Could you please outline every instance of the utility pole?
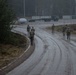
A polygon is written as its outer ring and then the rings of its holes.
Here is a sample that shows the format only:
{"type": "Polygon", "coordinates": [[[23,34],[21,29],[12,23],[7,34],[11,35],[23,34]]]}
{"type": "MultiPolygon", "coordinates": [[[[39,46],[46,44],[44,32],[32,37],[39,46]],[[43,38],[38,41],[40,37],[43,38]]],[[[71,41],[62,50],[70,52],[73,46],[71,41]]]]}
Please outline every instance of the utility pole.
{"type": "Polygon", "coordinates": [[[23,8],[24,12],[24,19],[25,17],[25,0],[23,0],[23,6],[24,10],[23,8]]]}

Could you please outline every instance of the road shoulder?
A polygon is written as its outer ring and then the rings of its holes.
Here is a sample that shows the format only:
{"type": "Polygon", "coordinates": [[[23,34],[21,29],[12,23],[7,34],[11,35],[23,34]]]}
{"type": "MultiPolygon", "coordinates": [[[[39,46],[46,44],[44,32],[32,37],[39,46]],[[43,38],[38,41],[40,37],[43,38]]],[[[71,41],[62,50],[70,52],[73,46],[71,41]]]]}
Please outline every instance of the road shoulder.
{"type": "MultiPolygon", "coordinates": [[[[12,62],[10,63],[6,66],[1,69],[0,70],[0,75],[7,75],[5,74],[12,70],[19,65],[26,60],[28,59],[26,58],[29,58],[33,52],[35,47],[35,43],[32,47],[30,44],[29,38],[25,35],[23,33],[23,36],[27,38],[27,47],[23,54],[21,55],[12,62]]],[[[17,31],[17,33],[18,33],[18,32],[17,31]]],[[[21,35],[22,35],[22,34],[21,33],[21,35]]]]}

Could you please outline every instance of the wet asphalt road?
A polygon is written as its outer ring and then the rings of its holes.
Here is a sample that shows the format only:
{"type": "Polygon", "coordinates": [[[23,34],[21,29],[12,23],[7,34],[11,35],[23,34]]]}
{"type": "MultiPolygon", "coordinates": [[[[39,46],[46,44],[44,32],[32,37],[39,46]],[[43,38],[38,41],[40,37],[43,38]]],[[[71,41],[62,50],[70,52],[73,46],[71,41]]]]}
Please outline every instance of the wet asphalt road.
{"type": "MultiPolygon", "coordinates": [[[[44,30],[43,31],[40,27],[36,27],[35,25],[36,32],[35,39],[35,50],[31,56],[25,61],[20,65],[13,70],[8,73],[7,75],[76,75],[76,46],[72,44],[68,41],[67,41],[59,36],[57,35],[55,35],[55,36],[44,30]]],[[[25,29],[26,27],[27,26],[22,27],[24,26],[20,27],[16,28],[16,30],[23,32],[21,33],[26,33],[25,29]]]]}

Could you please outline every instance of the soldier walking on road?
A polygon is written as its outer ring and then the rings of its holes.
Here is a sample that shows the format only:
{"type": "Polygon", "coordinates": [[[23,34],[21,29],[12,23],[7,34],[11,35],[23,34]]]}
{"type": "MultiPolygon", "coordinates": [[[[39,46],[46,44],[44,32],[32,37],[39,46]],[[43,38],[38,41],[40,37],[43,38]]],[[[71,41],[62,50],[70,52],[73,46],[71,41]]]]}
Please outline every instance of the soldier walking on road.
{"type": "Polygon", "coordinates": [[[68,27],[66,32],[67,36],[67,40],[70,40],[71,31],[69,27],[68,27]]]}
{"type": "Polygon", "coordinates": [[[30,32],[30,37],[31,45],[33,45],[34,38],[35,32],[35,28],[34,30],[33,26],[30,32]]]}
{"type": "Polygon", "coordinates": [[[32,31],[35,33],[35,30],[33,26],[31,30],[32,31]]]}
{"type": "Polygon", "coordinates": [[[67,29],[67,25],[65,26],[63,26],[62,33],[63,33],[63,37],[65,37],[66,29],[67,29]]]}
{"type": "Polygon", "coordinates": [[[27,29],[28,34],[29,33],[31,28],[28,24],[27,29]]]}
{"type": "Polygon", "coordinates": [[[54,34],[54,31],[55,27],[53,23],[52,28],[52,34],[54,34]]]}

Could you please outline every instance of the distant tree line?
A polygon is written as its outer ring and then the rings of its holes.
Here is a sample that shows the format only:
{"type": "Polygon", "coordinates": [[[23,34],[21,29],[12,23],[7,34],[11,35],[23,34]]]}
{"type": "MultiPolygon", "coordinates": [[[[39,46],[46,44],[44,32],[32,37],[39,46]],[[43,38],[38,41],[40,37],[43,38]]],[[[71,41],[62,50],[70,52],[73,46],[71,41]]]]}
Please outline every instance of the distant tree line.
{"type": "Polygon", "coordinates": [[[12,21],[15,17],[13,13],[12,12],[12,11],[9,7],[7,3],[7,0],[0,0],[0,43],[5,43],[9,42],[10,38],[11,29],[10,24],[11,26],[12,21]]]}
{"type": "Polygon", "coordinates": [[[75,13],[75,0],[53,0],[53,14],[62,15],[74,15],[75,13]]]}
{"type": "MultiPolygon", "coordinates": [[[[74,15],[75,13],[75,0],[25,0],[25,12],[26,16],[33,16],[37,15],[41,16],[39,15],[45,15],[43,16],[48,15],[46,16],[53,15],[74,15]]],[[[23,12],[24,10],[23,6],[24,2],[23,4],[24,0],[8,0],[9,5],[11,5],[11,6],[14,10],[18,17],[19,16],[23,16],[23,12]]]]}

